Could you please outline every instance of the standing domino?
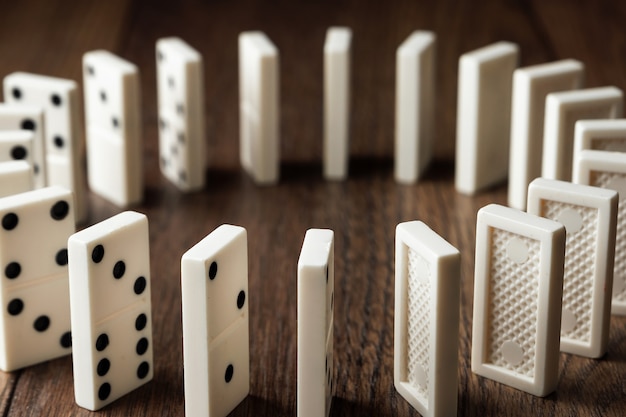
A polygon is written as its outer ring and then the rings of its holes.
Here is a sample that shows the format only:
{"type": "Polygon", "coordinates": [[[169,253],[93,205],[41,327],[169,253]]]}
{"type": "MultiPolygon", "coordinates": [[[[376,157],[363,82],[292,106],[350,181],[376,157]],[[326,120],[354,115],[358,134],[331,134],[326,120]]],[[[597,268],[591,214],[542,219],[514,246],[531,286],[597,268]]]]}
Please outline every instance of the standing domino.
{"type": "Polygon", "coordinates": [[[347,177],[349,153],[350,89],[350,63],[352,31],[348,28],[342,27],[332,27],[327,30],[324,48],[324,178],[332,180],[343,180],[347,177]]]}
{"type": "Polygon", "coordinates": [[[560,344],[561,351],[593,358],[601,357],[606,351],[609,333],[611,301],[611,291],[613,279],[613,266],[615,251],[615,237],[617,218],[618,196],[615,191],[555,180],[537,178],[530,184],[528,194],[528,213],[554,220],[563,224],[566,229],[566,246],[564,271],[560,344]]]}
{"type": "Polygon", "coordinates": [[[626,119],[603,119],[599,120],[580,120],[576,122],[575,127],[574,150],[574,161],[578,160],[578,155],[580,151],[585,149],[611,151],[616,152],[626,152],[626,119]]]}
{"type": "Polygon", "coordinates": [[[0,314],[0,370],[10,371],[69,354],[71,345],[69,296],[67,258],[67,239],[74,231],[75,224],[71,191],[60,187],[48,187],[0,199],[0,216],[2,223],[0,230],[0,262],[3,274],[0,284],[3,314],[0,314]]]}
{"type": "Polygon", "coordinates": [[[394,360],[394,384],[399,393],[424,417],[452,416],[457,414],[458,358],[458,339],[460,292],[460,252],[421,222],[413,221],[399,224],[396,228],[394,360]]]}
{"type": "Polygon", "coordinates": [[[621,117],[623,112],[623,95],[621,90],[615,87],[602,87],[555,93],[548,94],[546,100],[543,149],[542,178],[555,179],[570,181],[572,176],[574,141],[574,130],[576,121],[584,119],[601,119],[621,117]]]}
{"type": "Polygon", "coordinates": [[[193,191],[203,188],[205,183],[205,150],[204,77],[202,56],[180,38],[171,37],[158,40],[156,46],[159,119],[159,143],[160,165],[163,175],[184,191],[193,191]]]}
{"type": "Polygon", "coordinates": [[[139,72],[135,65],[107,51],[99,50],[86,53],[83,57],[85,108],[87,128],[87,146],[88,182],[91,189],[120,207],[125,207],[142,202],[143,192],[142,138],[141,124],[139,72]]]}
{"type": "Polygon", "coordinates": [[[30,164],[25,161],[19,160],[19,161],[0,162],[0,197],[4,197],[29,191],[33,189],[33,171],[30,164]]]}
{"type": "Polygon", "coordinates": [[[426,31],[415,31],[398,48],[396,54],[396,92],[395,115],[395,178],[397,182],[408,183],[415,183],[427,167],[432,157],[432,151],[434,139],[435,91],[435,33],[426,31]]]}
{"type": "Polygon", "coordinates": [[[545,396],[554,391],[558,382],[559,352],[559,341],[565,243],[565,229],[560,223],[506,207],[492,204],[479,209],[477,221],[472,350],[471,365],[473,372],[537,396],[545,396]]]}
{"type": "Polygon", "coordinates": [[[509,206],[522,210],[526,210],[528,184],[534,179],[541,176],[541,167],[543,148],[544,118],[546,97],[549,93],[561,91],[578,89],[583,86],[584,66],[581,62],[571,59],[516,69],[513,76],[513,95],[511,119],[508,200],[509,206]]]}
{"type": "Polygon", "coordinates": [[[509,139],[510,129],[512,81],[513,72],[518,64],[518,46],[508,42],[499,42],[462,55],[459,61],[459,69],[455,171],[455,187],[458,192],[465,194],[472,194],[506,179],[508,172],[509,139]]]}
{"type": "Polygon", "coordinates": [[[261,32],[244,32],[239,35],[239,83],[240,105],[240,156],[241,164],[257,184],[264,185],[276,184],[279,178],[280,146],[279,117],[279,57],[278,50],[265,34],[261,32]]]}
{"type": "Polygon", "coordinates": [[[75,398],[78,405],[91,410],[97,410],[151,380],[153,375],[152,333],[148,221],[145,215],[128,210],[72,235],[68,240],[70,287],[71,319],[73,338],[73,362],[75,398]]]}
{"type": "Polygon", "coordinates": [[[32,143],[32,161],[34,181],[35,188],[41,188],[45,187],[47,183],[46,174],[46,167],[44,133],[45,133],[44,113],[41,108],[34,106],[11,104],[4,104],[0,103],[0,131],[9,130],[27,130],[31,131],[33,136],[32,143]]]}
{"type": "Polygon", "coordinates": [[[80,108],[78,87],[75,81],[66,79],[21,72],[17,72],[4,77],[5,100],[14,103],[26,104],[40,107],[44,110],[45,124],[45,143],[41,147],[45,150],[46,180],[48,185],[58,185],[69,189],[74,193],[76,222],[84,222],[87,217],[87,205],[85,193],[85,174],[82,162],[84,148],[83,129],[80,108]]]}
{"type": "Polygon", "coordinates": [[[249,362],[248,273],[247,234],[245,228],[223,224],[185,253],[181,261],[182,276],[183,332],[185,399],[186,416],[226,417],[248,394],[250,385],[249,362]]]}
{"type": "Polygon", "coordinates": [[[333,337],[334,285],[334,234],[332,230],[322,229],[309,229],[306,233],[298,262],[298,304],[297,319],[298,331],[297,354],[297,417],[325,417],[329,415],[333,389],[333,337]]]}
{"type": "Polygon", "coordinates": [[[610,189],[617,191],[619,196],[613,279],[612,304],[611,310],[612,314],[626,315],[626,153],[594,150],[583,150],[579,152],[577,161],[575,161],[574,178],[575,183],[610,189]]]}

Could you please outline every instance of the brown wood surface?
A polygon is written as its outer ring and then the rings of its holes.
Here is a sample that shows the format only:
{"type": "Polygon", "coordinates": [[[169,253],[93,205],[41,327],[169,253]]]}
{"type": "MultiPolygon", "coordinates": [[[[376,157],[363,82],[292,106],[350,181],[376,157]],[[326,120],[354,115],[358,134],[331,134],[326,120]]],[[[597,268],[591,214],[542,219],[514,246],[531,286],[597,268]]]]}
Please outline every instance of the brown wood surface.
{"type": "MultiPolygon", "coordinates": [[[[141,1],[119,0],[74,2],[32,0],[0,3],[0,77],[17,69],[80,80],[82,53],[105,47],[140,66],[143,95],[145,202],[134,209],[148,214],[150,223],[155,380],[97,413],[103,416],[184,416],[180,278],[180,255],[223,222],[246,226],[249,235],[251,394],[231,415],[236,416],[295,416],[296,406],[296,266],[305,229],[324,226],[335,230],[336,301],[335,306],[335,389],[332,416],[412,416],[417,414],[393,387],[394,231],[396,223],[420,218],[462,252],[462,279],[459,369],[458,404],[458,416],[626,416],[626,319],[612,316],[609,354],[597,361],[562,353],[558,391],[540,399],[472,374],[470,364],[475,223],[477,209],[491,202],[506,203],[505,184],[475,197],[460,196],[453,188],[457,69],[460,54],[502,39],[520,44],[522,66],[571,57],[585,62],[588,86],[614,85],[626,88],[626,3],[619,1],[596,2],[516,1],[320,1],[141,1]],[[208,150],[207,189],[186,196],[161,177],[158,166],[154,43],[159,37],[179,35],[202,53],[205,58],[208,150]],[[237,34],[252,29],[264,30],[280,49],[282,164],[281,180],[278,186],[259,188],[239,169],[238,154],[237,34]],[[393,181],[393,140],[395,49],[416,28],[437,32],[437,127],[436,158],[425,178],[415,186],[400,186],[393,181]],[[321,177],[322,127],[322,47],[327,26],[349,25],[354,33],[350,173],[347,182],[326,182],[321,177]]],[[[8,374],[0,372],[0,416],[96,415],[74,405],[70,356],[8,374]]],[[[91,193],[89,225],[104,219],[121,210],[91,193]]]]}

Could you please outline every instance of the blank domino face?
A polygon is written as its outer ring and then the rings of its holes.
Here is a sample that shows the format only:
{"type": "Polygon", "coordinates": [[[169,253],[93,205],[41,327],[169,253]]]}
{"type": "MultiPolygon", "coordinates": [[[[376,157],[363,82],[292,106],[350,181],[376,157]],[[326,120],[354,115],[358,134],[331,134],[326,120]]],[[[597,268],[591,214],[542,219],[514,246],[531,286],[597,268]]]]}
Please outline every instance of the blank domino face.
{"type": "Polygon", "coordinates": [[[126,211],[72,235],[68,241],[70,285],[70,299],[72,315],[74,387],[76,401],[79,406],[92,410],[97,410],[151,380],[153,375],[152,333],[148,222],[146,216],[137,212],[126,211]]]}
{"type": "Polygon", "coordinates": [[[555,92],[582,88],[584,72],[584,65],[578,61],[569,59],[517,69],[513,76],[513,94],[510,137],[511,141],[509,164],[509,177],[508,200],[509,206],[522,210],[526,210],[527,190],[528,186],[533,179],[541,176],[543,144],[545,104],[547,94],[555,92]]]}
{"type": "Polygon", "coordinates": [[[135,65],[103,50],[87,52],[83,57],[85,108],[87,128],[87,146],[88,182],[91,189],[120,207],[124,207],[141,202],[143,195],[143,177],[139,74],[135,65]]]}
{"type": "Polygon", "coordinates": [[[394,384],[399,393],[424,417],[456,415],[457,410],[459,298],[460,290],[460,252],[421,222],[413,221],[399,224],[396,229],[394,370],[394,384]]]}
{"type": "Polygon", "coordinates": [[[280,145],[279,140],[279,93],[278,50],[265,34],[261,32],[244,32],[239,35],[239,83],[240,105],[240,156],[241,164],[257,184],[273,184],[278,182],[280,145]]]}
{"type": "Polygon", "coordinates": [[[555,180],[537,178],[529,186],[528,213],[554,220],[564,225],[567,231],[564,273],[560,346],[562,351],[590,357],[600,357],[605,353],[608,340],[613,269],[613,263],[615,251],[615,234],[617,218],[618,195],[615,191],[555,180]]]}
{"type": "Polygon", "coordinates": [[[415,31],[398,48],[396,54],[395,154],[395,180],[404,183],[411,183],[416,182],[431,161],[434,137],[435,75],[435,36],[433,32],[421,31],[415,31]]]}
{"type": "Polygon", "coordinates": [[[611,311],[613,314],[626,315],[626,153],[590,150],[583,150],[579,152],[574,171],[574,179],[575,183],[610,189],[617,191],[619,196],[615,250],[613,280],[612,303],[611,311]]]}
{"type": "Polygon", "coordinates": [[[324,176],[328,179],[344,180],[347,176],[349,153],[350,87],[350,63],[352,31],[348,28],[342,27],[332,27],[327,30],[324,48],[324,176]]]}
{"type": "Polygon", "coordinates": [[[250,383],[249,366],[248,271],[247,234],[245,228],[223,224],[185,253],[181,259],[182,276],[181,280],[183,305],[183,333],[185,396],[185,412],[187,416],[198,416],[225,417],[248,395],[250,383]]]}
{"type": "Polygon", "coordinates": [[[0,216],[2,223],[0,230],[0,262],[3,273],[0,282],[2,309],[0,316],[0,370],[11,371],[71,353],[69,293],[67,258],[67,239],[74,231],[74,218],[72,196],[70,191],[60,187],[48,187],[0,199],[0,216]]]}
{"type": "Polygon", "coordinates": [[[572,177],[575,124],[578,120],[587,119],[605,119],[621,117],[623,112],[623,95],[621,90],[615,87],[602,87],[549,94],[546,99],[542,167],[542,177],[552,179],[570,181],[572,177]]]}
{"type": "Polygon", "coordinates": [[[619,152],[626,152],[626,119],[603,119],[601,120],[580,120],[576,122],[575,127],[574,152],[574,162],[578,157],[578,153],[582,150],[586,149],[619,152]]]}
{"type": "Polygon", "coordinates": [[[458,192],[471,194],[504,180],[508,173],[509,136],[510,130],[512,79],[513,73],[518,63],[518,46],[508,42],[499,42],[462,55],[459,61],[459,84],[457,115],[455,186],[458,192]]]}
{"type": "Polygon", "coordinates": [[[560,223],[532,215],[510,208],[493,204],[482,208],[478,213],[476,236],[476,249],[472,355],[472,372],[538,396],[545,396],[555,389],[558,381],[559,341],[565,243],[565,229],[560,223]]]}
{"type": "Polygon", "coordinates": [[[18,161],[0,162],[0,197],[3,197],[25,192],[33,189],[33,172],[31,166],[28,162],[20,160],[18,161]]]}
{"type": "Polygon", "coordinates": [[[334,285],[334,234],[332,230],[322,229],[309,229],[306,233],[298,263],[298,301],[297,322],[298,326],[297,363],[297,417],[329,416],[333,389],[333,337],[334,285]]]}
{"type": "Polygon", "coordinates": [[[181,39],[172,37],[158,40],[156,45],[158,101],[159,109],[159,143],[160,163],[162,174],[183,191],[191,191],[201,189],[205,182],[205,145],[203,61],[201,55],[181,39]]]}
{"type": "Polygon", "coordinates": [[[44,120],[44,114],[41,108],[34,106],[11,104],[0,104],[0,131],[9,130],[27,130],[31,131],[33,135],[32,144],[32,155],[28,158],[32,160],[33,166],[34,185],[38,188],[45,187],[47,182],[46,177],[46,166],[44,136],[45,125],[44,120]]]}
{"type": "Polygon", "coordinates": [[[45,144],[41,149],[45,149],[46,175],[48,185],[57,185],[70,189],[74,192],[76,220],[81,223],[87,216],[87,207],[84,195],[84,170],[81,159],[84,147],[82,119],[80,113],[79,93],[77,83],[72,80],[21,72],[17,72],[4,77],[5,100],[12,103],[26,104],[43,108],[45,120],[45,144]]]}

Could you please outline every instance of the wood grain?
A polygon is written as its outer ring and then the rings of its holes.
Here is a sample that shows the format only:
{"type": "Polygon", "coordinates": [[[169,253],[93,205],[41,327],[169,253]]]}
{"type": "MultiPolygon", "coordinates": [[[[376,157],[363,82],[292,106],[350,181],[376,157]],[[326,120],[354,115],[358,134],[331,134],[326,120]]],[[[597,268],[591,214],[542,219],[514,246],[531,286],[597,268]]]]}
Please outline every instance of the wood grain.
{"type": "MultiPolygon", "coordinates": [[[[150,227],[155,368],[155,380],[95,414],[79,408],[73,401],[71,358],[66,357],[9,374],[0,373],[0,416],[128,416],[184,416],[180,278],[180,256],[219,224],[230,223],[247,227],[249,237],[251,373],[251,394],[231,415],[236,416],[294,416],[296,407],[296,265],[305,231],[313,226],[335,229],[336,300],[335,305],[335,393],[332,416],[418,416],[393,387],[394,228],[398,222],[419,218],[462,251],[462,271],[459,386],[458,416],[621,416],[626,411],[626,318],[612,317],[609,353],[599,361],[562,354],[559,390],[546,398],[537,398],[470,373],[470,359],[476,210],[491,202],[506,204],[506,187],[502,185],[472,198],[460,195],[453,188],[457,72],[458,58],[463,53],[495,41],[508,40],[520,44],[522,66],[573,56],[586,62],[588,84],[625,86],[626,5],[620,2],[586,2],[574,8],[570,2],[424,1],[369,2],[355,1],[140,1],[74,2],[32,0],[5,4],[0,15],[0,77],[16,69],[79,79],[81,54],[91,49],[106,48],[136,63],[141,69],[146,179],[145,202],[134,209],[149,215],[150,227]],[[194,194],[181,194],[159,174],[158,163],[154,44],[159,37],[179,35],[202,53],[205,60],[209,168],[206,189],[194,194]],[[238,151],[237,34],[252,29],[264,30],[280,49],[282,162],[280,184],[260,189],[239,169],[238,151]],[[393,139],[395,48],[416,28],[437,32],[437,126],[436,159],[423,181],[410,187],[393,181],[393,139]],[[322,179],[322,47],[327,26],[348,25],[354,32],[350,174],[347,182],[327,182],[322,179]]],[[[90,225],[121,210],[89,193],[90,225]]]]}

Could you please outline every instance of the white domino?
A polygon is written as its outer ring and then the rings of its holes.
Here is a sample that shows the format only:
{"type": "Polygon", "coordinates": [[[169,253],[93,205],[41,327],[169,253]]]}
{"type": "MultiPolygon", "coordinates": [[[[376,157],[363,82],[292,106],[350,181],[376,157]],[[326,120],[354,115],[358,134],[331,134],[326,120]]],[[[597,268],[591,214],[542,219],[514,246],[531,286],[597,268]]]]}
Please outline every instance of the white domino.
{"type": "Polygon", "coordinates": [[[264,185],[277,184],[279,177],[280,149],[279,114],[279,51],[263,32],[242,32],[238,39],[239,47],[240,145],[240,156],[241,164],[257,184],[264,185]]]}
{"type": "Polygon", "coordinates": [[[45,143],[42,147],[45,151],[46,185],[58,185],[72,190],[75,202],[75,217],[77,222],[84,222],[87,218],[87,203],[85,193],[85,173],[83,165],[84,142],[79,93],[77,83],[72,80],[21,72],[17,72],[4,77],[5,100],[12,103],[26,104],[40,107],[44,110],[45,124],[45,143]]]}
{"type": "Polygon", "coordinates": [[[526,210],[528,184],[534,179],[541,176],[541,167],[543,148],[544,120],[546,97],[549,93],[582,88],[584,73],[584,65],[576,60],[568,59],[516,69],[513,76],[513,91],[510,138],[508,205],[521,210],[526,210]]]}
{"type": "Polygon", "coordinates": [[[479,209],[476,230],[476,246],[471,366],[473,372],[537,396],[545,396],[555,390],[558,382],[559,352],[559,342],[565,244],[565,228],[558,222],[522,212],[512,208],[492,204],[479,209]]]}
{"type": "Polygon", "coordinates": [[[88,184],[93,191],[120,207],[125,207],[140,203],[143,197],[142,131],[141,126],[139,73],[135,65],[107,51],[98,50],[86,53],[83,57],[85,109],[87,137],[88,184]]]}
{"type": "Polygon", "coordinates": [[[586,149],[619,152],[626,152],[626,119],[602,119],[598,120],[578,120],[575,125],[574,150],[574,161],[578,160],[578,153],[582,150],[586,149]]]}
{"type": "Polygon", "coordinates": [[[334,234],[332,230],[322,229],[309,229],[306,233],[298,262],[298,298],[297,321],[298,328],[297,355],[297,417],[325,417],[329,415],[333,390],[333,337],[334,285],[334,234]]]}
{"type": "Polygon", "coordinates": [[[347,27],[332,27],[327,30],[324,49],[324,178],[332,180],[343,180],[347,177],[349,154],[350,90],[351,69],[350,68],[352,31],[347,27]]]}
{"type": "Polygon", "coordinates": [[[397,182],[404,183],[412,183],[416,182],[428,166],[432,157],[434,137],[435,95],[435,50],[436,38],[434,32],[422,31],[415,31],[399,46],[396,52],[395,153],[394,177],[397,182]]]}
{"type": "Polygon", "coordinates": [[[33,189],[33,171],[30,164],[28,162],[21,160],[0,163],[0,197],[4,197],[29,191],[33,189]]]}
{"type": "Polygon", "coordinates": [[[615,239],[618,203],[618,196],[616,191],[555,180],[537,178],[530,184],[528,192],[528,213],[551,219],[563,224],[567,230],[563,288],[560,347],[561,351],[594,358],[604,355],[608,343],[615,248],[615,239]]]}
{"type": "Polygon", "coordinates": [[[508,173],[508,164],[513,70],[518,66],[518,48],[516,44],[505,42],[499,42],[462,55],[459,61],[455,173],[455,187],[458,192],[469,195],[506,180],[508,173]]]}
{"type": "Polygon", "coordinates": [[[159,143],[160,165],[162,174],[183,191],[194,191],[203,188],[205,184],[205,121],[203,60],[201,55],[180,38],[172,37],[159,39],[156,45],[159,128],[159,143]]]}
{"type": "Polygon", "coordinates": [[[610,189],[617,191],[619,196],[613,277],[612,300],[611,313],[621,315],[626,315],[626,153],[595,150],[583,150],[578,153],[578,158],[575,162],[574,175],[573,179],[575,183],[610,189]]]}
{"type": "Polygon", "coordinates": [[[396,229],[394,350],[394,384],[399,393],[424,417],[453,416],[457,415],[458,355],[458,338],[460,295],[460,252],[420,221],[412,221],[399,224],[396,229]]]}
{"type": "Polygon", "coordinates": [[[184,356],[185,412],[186,416],[226,417],[249,393],[250,383],[249,359],[248,271],[247,234],[245,228],[223,224],[184,254],[181,261],[182,276],[181,280],[183,309],[183,348],[184,356]]]}
{"type": "Polygon", "coordinates": [[[33,133],[31,163],[33,167],[34,186],[41,189],[47,185],[46,172],[45,146],[44,137],[45,131],[44,112],[40,107],[23,105],[0,103],[0,131],[9,130],[28,130],[33,133]]]}
{"type": "Polygon", "coordinates": [[[24,130],[17,130],[13,131],[0,131],[0,162],[17,161],[22,160],[28,163],[32,167],[34,166],[33,155],[34,141],[33,143],[34,135],[32,131],[24,130]]]}
{"type": "Polygon", "coordinates": [[[148,221],[145,215],[130,211],[126,211],[74,234],[68,239],[70,288],[71,320],[73,336],[73,364],[75,400],[79,406],[92,410],[99,409],[151,380],[153,375],[152,331],[148,221]]]}
{"type": "Polygon", "coordinates": [[[69,294],[67,259],[67,239],[74,231],[75,225],[72,196],[70,191],[61,187],[48,187],[11,196],[0,199],[0,263],[3,273],[0,282],[2,309],[0,316],[0,370],[10,371],[69,354],[71,349],[69,294]]]}
{"type": "Polygon", "coordinates": [[[575,124],[577,120],[590,119],[597,119],[618,118],[622,116],[623,110],[623,95],[621,90],[615,87],[599,87],[572,91],[553,93],[549,94],[546,99],[542,163],[542,177],[552,179],[570,181],[572,177],[575,124]]]}

